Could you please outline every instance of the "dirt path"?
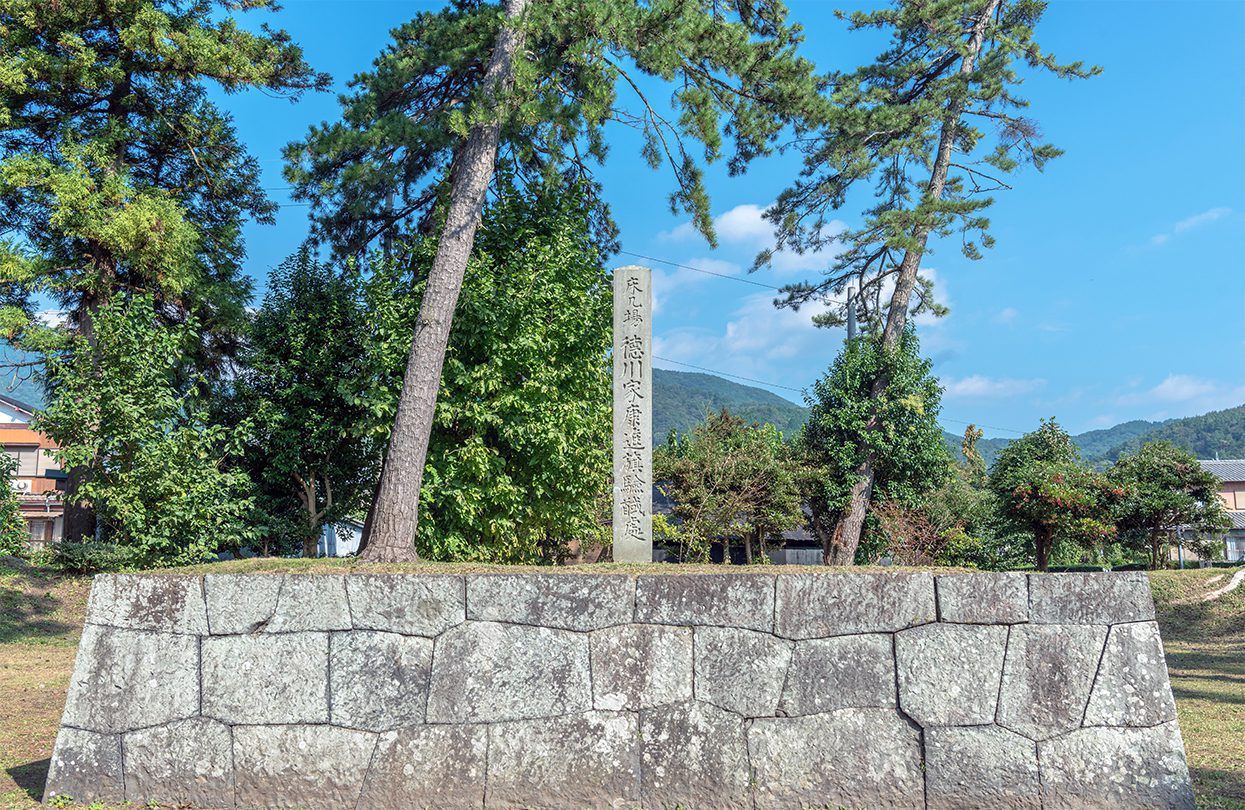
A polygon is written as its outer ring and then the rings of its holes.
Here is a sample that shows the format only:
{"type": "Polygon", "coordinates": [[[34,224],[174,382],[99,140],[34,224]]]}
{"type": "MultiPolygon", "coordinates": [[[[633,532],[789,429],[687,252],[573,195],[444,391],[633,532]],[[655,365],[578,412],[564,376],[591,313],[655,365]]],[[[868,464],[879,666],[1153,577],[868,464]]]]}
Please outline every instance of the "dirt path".
{"type": "Polygon", "coordinates": [[[1227,584],[1202,596],[1202,602],[1207,602],[1216,600],[1239,587],[1245,582],[1245,568],[1234,574],[1227,584]]]}

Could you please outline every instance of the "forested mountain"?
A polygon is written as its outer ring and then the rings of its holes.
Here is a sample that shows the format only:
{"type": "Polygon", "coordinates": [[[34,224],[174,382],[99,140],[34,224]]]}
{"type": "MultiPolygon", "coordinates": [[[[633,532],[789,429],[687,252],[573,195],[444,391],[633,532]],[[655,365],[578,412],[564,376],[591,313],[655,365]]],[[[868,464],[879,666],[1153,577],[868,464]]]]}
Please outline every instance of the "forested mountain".
{"type": "Polygon", "coordinates": [[[706,411],[724,408],[747,421],[773,424],[787,437],[791,436],[807,421],[807,409],[768,391],[707,374],[653,369],[653,440],[655,445],[663,443],[671,430],[683,433],[704,419],[706,411]]]}

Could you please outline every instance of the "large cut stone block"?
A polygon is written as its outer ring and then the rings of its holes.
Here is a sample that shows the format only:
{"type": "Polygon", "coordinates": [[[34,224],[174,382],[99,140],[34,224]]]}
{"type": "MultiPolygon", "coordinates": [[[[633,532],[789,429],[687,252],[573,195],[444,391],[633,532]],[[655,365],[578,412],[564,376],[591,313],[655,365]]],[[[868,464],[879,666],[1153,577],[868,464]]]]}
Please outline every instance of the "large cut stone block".
{"type": "Polygon", "coordinates": [[[481,807],[484,799],[488,739],[486,725],[433,725],[411,727],[381,735],[358,806],[362,810],[398,810],[481,807]]]}
{"type": "Polygon", "coordinates": [[[121,732],[191,717],[199,712],[199,643],[196,637],[86,625],[81,638],[62,722],[64,725],[97,732],[121,732]]]}
{"type": "Polygon", "coordinates": [[[428,693],[428,683],[434,644],[428,639],[381,632],[360,630],[331,635],[329,664],[331,721],[337,725],[376,731],[386,731],[423,722],[428,693]]]}
{"type": "Polygon", "coordinates": [[[119,802],[124,801],[121,743],[119,734],[100,734],[63,726],[58,732],[50,762],[44,797],[46,803],[63,796],[82,802],[98,801],[119,802]]]}
{"type": "Polygon", "coordinates": [[[891,634],[865,634],[794,642],[794,651],[778,713],[790,716],[810,715],[852,707],[894,707],[896,703],[896,677],[891,634]]]}
{"type": "Polygon", "coordinates": [[[207,633],[207,616],[201,578],[192,576],[101,574],[93,578],[88,607],[89,622],[131,629],[196,635],[207,633]]]}
{"type": "Polygon", "coordinates": [[[697,701],[642,710],[640,716],[642,751],[641,780],[642,806],[647,810],[672,810],[676,808],[751,808],[749,761],[742,717],[697,701]]]}
{"type": "Polygon", "coordinates": [[[773,716],[777,709],[792,654],[792,644],[768,634],[735,628],[699,627],[695,629],[695,695],[697,699],[747,717],[773,716]]]}
{"type": "Polygon", "coordinates": [[[803,639],[876,632],[890,632],[933,621],[936,617],[933,577],[926,573],[891,573],[885,574],[838,573],[820,574],[782,575],[777,580],[775,634],[789,638],[803,639]]]}
{"type": "Polygon", "coordinates": [[[467,579],[467,617],[473,620],[500,621],[582,631],[594,630],[629,623],[633,617],[635,584],[633,577],[620,575],[544,574],[523,574],[519,575],[477,575],[467,579]]]}
{"type": "Polygon", "coordinates": [[[1011,630],[1004,669],[998,714],[999,724],[1032,739],[1041,740],[1080,727],[1108,628],[1100,626],[1048,625],[1014,625],[1011,630]]]}
{"type": "Polygon", "coordinates": [[[792,718],[761,718],[754,721],[747,734],[754,776],[756,806],[765,808],[850,807],[923,807],[924,797],[920,731],[890,709],[845,709],[832,713],[792,718]]]}
{"type": "Polygon", "coordinates": [[[1179,729],[1174,721],[1151,728],[1085,728],[1039,744],[1043,807],[1112,810],[1116,808],[1170,808],[1185,810],[1195,807],[1179,729]]]}
{"type": "Polygon", "coordinates": [[[139,804],[150,802],[179,806],[186,804],[202,807],[231,807],[234,803],[232,739],[230,729],[221,723],[202,717],[128,733],[124,735],[126,797],[139,804]]]}
{"type": "Polygon", "coordinates": [[[427,717],[428,722],[489,722],[544,717],[588,711],[592,703],[587,635],[563,630],[484,622],[470,622],[447,631],[437,640],[432,669],[427,717]]]}
{"type": "Polygon", "coordinates": [[[1034,574],[1030,576],[1031,622],[1050,624],[1108,624],[1151,620],[1155,619],[1154,606],[1147,577],[1144,572],[1118,572],[1114,573],[1080,573],[1034,574]]]}
{"type": "Polygon", "coordinates": [[[284,577],[278,575],[214,574],[204,576],[204,586],[208,608],[210,632],[215,635],[250,633],[263,631],[275,615],[284,577]]]}
{"type": "Polygon", "coordinates": [[[900,706],[906,714],[923,726],[975,725],[994,722],[1009,628],[999,625],[963,625],[939,623],[909,629],[896,634],[896,657],[900,706]]]}
{"type": "Polygon", "coordinates": [[[1111,626],[1099,671],[1090,698],[1085,718],[1085,725],[1122,726],[1152,726],[1177,718],[1158,626],[1155,622],[1111,626]]]}
{"type": "Polygon", "coordinates": [[[360,798],[364,775],[375,748],[377,734],[325,725],[275,725],[271,726],[238,726],[233,729],[237,804],[243,807],[297,807],[306,810],[356,808],[360,798]]]}
{"type": "Polygon", "coordinates": [[[774,604],[774,577],[769,575],[698,574],[642,576],[637,577],[635,621],[658,624],[727,626],[770,632],[773,628],[774,604]]]}
{"type": "Polygon", "coordinates": [[[1028,576],[1022,573],[967,573],[936,576],[939,617],[940,621],[973,624],[1010,624],[1028,621],[1029,609],[1028,576]]]}
{"type": "Polygon", "coordinates": [[[281,584],[275,613],[264,629],[271,633],[344,630],[352,627],[349,606],[346,597],[346,577],[339,575],[285,575],[281,584]]]}
{"type": "Polygon", "coordinates": [[[593,632],[590,637],[591,666],[594,708],[600,710],[632,710],[688,700],[693,697],[693,628],[656,625],[624,625],[593,632]]]}
{"type": "Polygon", "coordinates": [[[454,576],[415,576],[392,574],[353,575],[346,578],[354,627],[428,637],[433,637],[465,620],[465,587],[463,578],[454,576]]]}
{"type": "Polygon", "coordinates": [[[328,722],[328,633],[310,632],[289,634],[209,637],[203,640],[202,659],[202,714],[228,723],[315,723],[328,722]]]}
{"type": "Polygon", "coordinates": [[[489,728],[487,793],[485,808],[629,808],[637,806],[640,790],[640,752],[636,714],[620,712],[589,712],[584,714],[553,718],[498,723],[489,728]]]}
{"type": "Polygon", "coordinates": [[[965,810],[974,808],[1041,808],[1041,803],[1036,744],[1031,740],[996,726],[977,726],[966,728],[945,727],[925,729],[925,743],[927,806],[931,808],[965,810]]]}

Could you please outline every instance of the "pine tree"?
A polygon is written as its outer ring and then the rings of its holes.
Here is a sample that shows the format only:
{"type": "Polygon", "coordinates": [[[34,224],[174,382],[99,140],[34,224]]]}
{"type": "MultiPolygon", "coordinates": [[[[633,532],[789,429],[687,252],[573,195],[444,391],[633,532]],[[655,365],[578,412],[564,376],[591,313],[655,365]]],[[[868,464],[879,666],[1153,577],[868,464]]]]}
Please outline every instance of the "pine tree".
{"type": "MultiPolygon", "coordinates": [[[[1047,5],[1039,0],[898,0],[892,8],[850,15],[851,28],[889,30],[892,44],[873,64],[828,79],[832,108],[824,121],[801,135],[805,169],[766,214],[776,227],[776,248],[804,252],[833,248],[837,260],[820,281],[790,285],[780,305],[796,307],[817,300],[829,303],[849,285],[858,289],[867,324],[880,332],[886,348],[898,346],[911,316],[922,311],[946,312],[933,298],[932,284],[919,271],[931,239],[960,235],[962,251],[972,260],[993,244],[985,212],[994,191],[1011,188],[1005,177],[1027,163],[1039,169],[1061,152],[1043,141],[1037,124],[1021,114],[1028,102],[1016,95],[1021,66],[1074,79],[1098,72],[1078,62],[1062,64],[1041,49],[1033,33],[1047,5]],[[831,212],[844,205],[848,191],[861,184],[870,185],[879,202],[867,211],[862,227],[843,233],[828,227],[831,212]],[[985,128],[993,129],[993,144],[989,144],[985,128]]],[[[878,457],[865,451],[855,472],[850,502],[840,516],[827,563],[850,564],[855,555],[877,472],[878,457]]],[[[883,375],[872,382],[872,400],[882,402],[889,383],[883,375]]],[[[842,306],[816,320],[823,325],[838,325],[844,318],[842,306]]],[[[876,413],[863,428],[873,434],[884,428],[876,413]]],[[[757,266],[767,265],[773,250],[758,255],[757,266]]],[[[863,436],[859,447],[866,450],[871,440],[863,436]]]]}
{"type": "Polygon", "coordinates": [[[502,15],[494,5],[464,0],[444,11],[424,14],[395,32],[395,40],[345,100],[344,121],[314,129],[304,142],[290,145],[288,175],[300,197],[312,203],[318,234],[344,253],[358,252],[379,235],[399,227],[440,233],[440,248],[429,275],[364,556],[377,561],[414,559],[420,485],[449,329],[484,201],[499,158],[519,180],[580,180],[592,194],[598,247],[607,252],[613,245],[615,229],[592,181],[592,166],[605,158],[604,126],[611,121],[638,128],[644,136],[643,156],[652,167],[668,166],[675,179],[671,208],[689,212],[698,229],[714,240],[701,164],[728,157],[731,171],[742,172],[750,160],[769,151],[777,135],[795,120],[818,115],[823,106],[811,65],[795,54],[801,30],[785,21],[785,8],[776,0],[662,0],[643,4],[628,0],[506,0],[502,15]],[[668,105],[649,95],[662,80],[674,87],[668,105]],[[625,108],[620,91],[638,102],[633,110],[625,108]]]}
{"type": "MultiPolygon", "coordinates": [[[[202,0],[10,1],[0,10],[0,218],[8,236],[0,242],[0,334],[16,346],[35,352],[63,350],[74,333],[94,342],[93,316],[119,294],[150,293],[165,323],[198,322],[202,336],[192,359],[208,369],[233,350],[244,318],[250,283],[240,274],[242,222],[248,217],[270,223],[275,209],[259,185],[259,167],[238,142],[231,121],[208,99],[205,84],[211,80],[229,92],[255,87],[290,96],[327,85],[327,77],[313,72],[285,33],[265,27],[257,34],[239,28],[231,12],[272,7],[272,0],[251,0],[243,4],[202,0]],[[65,328],[48,328],[35,315],[48,297],[65,311],[65,328]]],[[[66,536],[90,536],[94,530],[88,512],[76,509],[67,516],[66,536]]],[[[77,473],[71,472],[70,489],[80,486],[77,473]]]]}

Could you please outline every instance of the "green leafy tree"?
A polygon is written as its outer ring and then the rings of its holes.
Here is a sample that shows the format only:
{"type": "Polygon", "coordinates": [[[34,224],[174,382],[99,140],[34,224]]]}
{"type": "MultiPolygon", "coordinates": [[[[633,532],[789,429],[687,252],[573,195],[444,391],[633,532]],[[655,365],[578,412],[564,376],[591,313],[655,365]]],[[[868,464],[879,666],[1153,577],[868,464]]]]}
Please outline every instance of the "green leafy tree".
{"type": "Polygon", "coordinates": [[[1209,539],[1194,549],[1199,555],[1210,556],[1212,542],[1209,538],[1230,528],[1225,508],[1218,495],[1219,481],[1214,475],[1203,469],[1192,454],[1163,440],[1144,443],[1136,452],[1121,456],[1111,468],[1110,477],[1123,491],[1115,513],[1121,541],[1128,547],[1148,553],[1151,568],[1158,568],[1162,564],[1160,553],[1166,539],[1177,529],[1185,527],[1209,539]]]}
{"type": "Polygon", "coordinates": [[[16,459],[6,453],[0,453],[0,555],[20,556],[26,552],[30,534],[27,524],[21,513],[20,500],[10,484],[16,474],[18,466],[16,459]]]}
{"type": "Polygon", "coordinates": [[[821,108],[811,64],[795,55],[801,32],[785,21],[785,8],[776,0],[663,0],[649,4],[625,0],[506,0],[501,6],[464,0],[443,11],[427,13],[395,31],[395,39],[345,100],[344,121],[315,129],[304,142],[289,146],[289,176],[299,197],[309,201],[322,235],[347,253],[359,251],[379,234],[401,225],[436,234],[438,251],[429,269],[387,456],[364,556],[375,560],[414,560],[421,484],[450,328],[479,223],[481,209],[499,159],[527,183],[572,178],[593,198],[589,209],[597,248],[611,248],[615,229],[592,182],[591,167],[605,158],[604,126],[613,120],[641,131],[643,158],[652,166],[668,165],[675,179],[671,208],[691,212],[694,224],[712,240],[713,235],[702,165],[727,157],[734,173],[768,150],[788,123],[821,108]],[[664,82],[673,89],[667,104],[649,94],[664,82]]]}
{"type": "Polygon", "coordinates": [[[245,521],[251,506],[247,476],[229,468],[229,456],[237,450],[237,433],[208,423],[206,410],[192,384],[185,384],[186,351],[198,337],[196,322],[171,327],[162,323],[153,297],[115,298],[95,311],[93,343],[78,335],[67,352],[49,359],[47,374],[54,395],[47,409],[36,414],[31,426],[59,443],[55,456],[64,468],[86,467],[90,473],[74,497],[90,501],[98,515],[100,539],[122,550],[128,565],[155,566],[200,562],[221,545],[238,545],[248,534],[245,521]]]}
{"type": "MultiPolygon", "coordinates": [[[[241,275],[242,225],[246,217],[269,223],[276,208],[261,190],[259,167],[237,140],[231,121],[207,98],[208,81],[230,92],[254,87],[289,96],[327,85],[327,77],[312,72],[286,34],[265,27],[255,34],[239,28],[233,13],[273,7],[271,0],[249,0],[243,3],[206,0],[9,0],[0,7],[0,288],[0,336],[34,353],[60,350],[72,334],[96,341],[95,312],[121,293],[141,292],[155,297],[161,319],[171,323],[195,322],[202,334],[191,349],[202,369],[210,370],[237,345],[250,283],[241,275]],[[51,299],[67,313],[64,327],[49,328],[34,316],[51,299]]],[[[92,536],[95,529],[88,509],[66,512],[66,537],[92,536]]],[[[70,470],[70,491],[80,485],[80,472],[70,470]]]]}
{"type": "MultiPolygon", "coordinates": [[[[940,315],[946,310],[934,300],[931,282],[920,273],[921,261],[931,247],[929,240],[956,237],[966,257],[976,260],[993,242],[984,212],[992,203],[991,192],[1011,188],[1007,176],[1028,163],[1039,170],[1061,151],[1042,141],[1038,124],[1021,114],[1028,103],[1017,95],[1023,69],[1048,71],[1062,78],[1086,77],[1098,71],[1078,63],[1061,64],[1038,45],[1033,33],[1047,5],[1039,0],[898,0],[889,8],[850,15],[852,29],[876,29],[890,35],[890,47],[868,66],[828,77],[832,110],[798,141],[805,154],[803,171],[766,214],[776,227],[776,248],[804,252],[826,249],[837,258],[820,281],[790,285],[781,304],[796,307],[814,300],[833,305],[830,312],[816,320],[823,325],[841,324],[845,316],[840,292],[852,285],[866,321],[881,329],[883,345],[891,351],[901,343],[910,316],[925,310],[940,315]],[[862,184],[870,186],[878,202],[866,211],[863,225],[844,233],[832,226],[832,212],[844,205],[849,191],[862,184]]],[[[866,435],[887,430],[881,412],[889,383],[884,375],[873,378],[870,396],[879,410],[863,423],[848,507],[838,511],[840,525],[835,531],[844,548],[855,548],[864,524],[881,461],[868,448],[881,440],[866,435]]],[[[758,266],[769,263],[773,250],[758,255],[758,266]]]]}
{"type": "Polygon", "coordinates": [[[874,471],[867,493],[871,504],[890,500],[914,507],[924,493],[940,485],[950,472],[949,457],[938,421],[942,391],[930,373],[931,363],[920,357],[916,334],[909,328],[897,348],[887,347],[879,334],[872,333],[849,340],[824,377],[815,383],[809,400],[810,418],[800,441],[808,470],[804,485],[813,532],[822,543],[826,565],[851,565],[856,559],[861,536],[844,533],[842,516],[852,508],[862,459],[867,456],[874,471]],[[875,380],[886,379],[887,387],[879,397],[875,380]]]}
{"type": "MultiPolygon", "coordinates": [[[[609,351],[612,317],[612,287],[589,235],[588,214],[576,189],[558,186],[521,192],[506,184],[506,192],[487,209],[457,311],[441,383],[423,481],[418,542],[420,553],[434,559],[532,563],[558,559],[574,541],[587,546],[604,541],[600,501],[609,493],[611,410],[609,351]]],[[[373,437],[386,441],[400,397],[403,369],[438,244],[429,236],[413,245],[407,258],[376,262],[364,286],[364,302],[370,318],[366,362],[376,378],[363,403],[373,437]]]]}
{"type": "Polygon", "coordinates": [[[662,491],[674,501],[673,514],[680,520],[674,534],[684,558],[707,560],[714,542],[723,543],[723,564],[731,564],[731,545],[742,541],[747,562],[752,563],[755,551],[764,562],[768,543],[802,522],[796,458],[773,425],[748,423],[724,410],[707,413],[705,421],[681,437],[673,433],[654,455],[654,475],[661,483],[662,491]]]}
{"type": "Polygon", "coordinates": [[[304,556],[315,556],[323,525],[366,510],[378,473],[381,449],[377,437],[364,429],[371,415],[366,408],[366,392],[374,377],[367,332],[368,321],[357,272],[338,273],[331,265],[315,261],[304,251],[286,260],[270,275],[266,296],[253,324],[240,375],[221,421],[228,424],[248,417],[253,429],[246,443],[246,465],[259,491],[260,505],[276,547],[301,549],[304,556]]]}
{"type": "Polygon", "coordinates": [[[1102,475],[1082,466],[1078,450],[1067,433],[1053,419],[1043,420],[1038,430],[1026,434],[1001,450],[990,472],[989,485],[998,500],[1001,516],[1010,528],[1027,533],[1032,539],[1036,564],[1039,570],[1047,570],[1055,545],[1063,543],[1082,548],[1099,546],[1115,537],[1115,528],[1111,513],[1112,501],[1119,494],[1102,475]]]}

